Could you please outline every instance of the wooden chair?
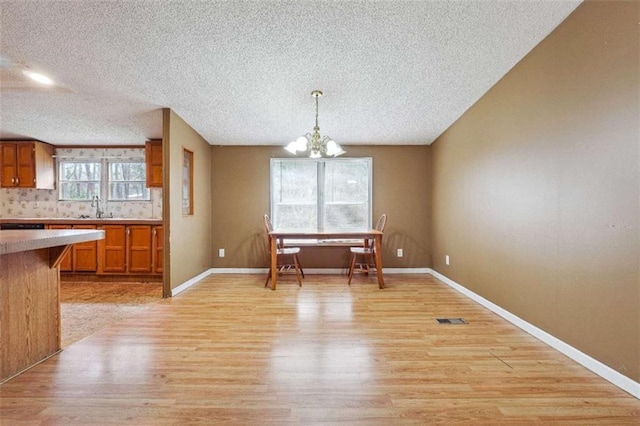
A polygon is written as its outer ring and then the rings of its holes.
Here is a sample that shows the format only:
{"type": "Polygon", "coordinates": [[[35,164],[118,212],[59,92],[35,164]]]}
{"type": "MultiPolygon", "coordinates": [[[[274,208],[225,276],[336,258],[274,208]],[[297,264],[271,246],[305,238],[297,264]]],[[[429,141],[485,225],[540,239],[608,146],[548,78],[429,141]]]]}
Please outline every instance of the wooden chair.
{"type": "MultiPolygon", "coordinates": [[[[276,252],[277,262],[276,266],[278,275],[280,274],[295,272],[299,286],[303,285],[301,278],[305,276],[298,260],[298,255],[301,251],[300,247],[284,247],[283,242],[279,240],[276,241],[277,253],[276,252]]],[[[264,223],[267,234],[273,230],[273,225],[268,215],[264,215],[264,223]]],[[[271,263],[270,261],[269,272],[265,284],[266,288],[271,278],[271,263]]],[[[271,246],[269,243],[269,257],[271,260],[271,246]]]]}
{"type": "MultiPolygon", "coordinates": [[[[365,247],[351,247],[350,249],[352,256],[348,276],[348,284],[350,285],[354,272],[357,272],[367,274],[373,269],[377,268],[375,256],[375,239],[370,239],[365,247]],[[363,257],[359,263],[358,261],[358,256],[363,257]]],[[[382,213],[375,227],[375,229],[383,233],[386,225],[387,215],[382,213]]]]}

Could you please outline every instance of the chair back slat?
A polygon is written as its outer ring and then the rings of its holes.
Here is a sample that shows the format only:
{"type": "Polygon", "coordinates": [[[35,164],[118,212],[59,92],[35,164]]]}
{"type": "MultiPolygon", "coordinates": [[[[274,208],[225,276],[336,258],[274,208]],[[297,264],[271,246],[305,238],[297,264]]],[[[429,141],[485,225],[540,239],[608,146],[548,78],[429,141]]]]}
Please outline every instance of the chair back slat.
{"type": "MultiPolygon", "coordinates": [[[[267,234],[273,231],[273,225],[271,220],[269,216],[265,214],[264,217],[264,223],[267,234]]],[[[280,239],[276,239],[276,245],[278,249],[283,248],[284,244],[282,240],[280,239]]]]}
{"type": "Polygon", "coordinates": [[[273,231],[273,226],[271,220],[269,216],[265,214],[264,217],[264,222],[265,228],[268,233],[273,231]]]}
{"type": "MultiPolygon", "coordinates": [[[[379,230],[377,231],[383,232],[386,226],[387,216],[386,214],[382,214],[378,220],[374,229],[379,230]]],[[[368,246],[373,250],[375,247],[375,239],[369,239],[368,242],[368,246]]]]}
{"type": "Polygon", "coordinates": [[[382,214],[379,219],[375,227],[375,229],[381,232],[384,232],[385,226],[386,226],[387,216],[386,214],[382,214]]]}

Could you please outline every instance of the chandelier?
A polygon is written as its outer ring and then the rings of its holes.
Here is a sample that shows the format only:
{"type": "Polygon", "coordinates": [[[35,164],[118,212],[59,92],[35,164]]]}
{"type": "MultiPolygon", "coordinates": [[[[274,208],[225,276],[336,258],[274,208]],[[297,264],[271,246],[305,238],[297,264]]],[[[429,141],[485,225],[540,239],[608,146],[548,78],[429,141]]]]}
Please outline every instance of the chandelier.
{"type": "Polygon", "coordinates": [[[336,157],[345,153],[341,146],[327,136],[321,136],[319,132],[318,117],[318,98],[324,94],[319,90],[315,90],[310,93],[315,99],[316,106],[315,125],[312,132],[300,137],[286,146],[285,149],[293,154],[308,154],[310,158],[331,157],[336,157]]]}

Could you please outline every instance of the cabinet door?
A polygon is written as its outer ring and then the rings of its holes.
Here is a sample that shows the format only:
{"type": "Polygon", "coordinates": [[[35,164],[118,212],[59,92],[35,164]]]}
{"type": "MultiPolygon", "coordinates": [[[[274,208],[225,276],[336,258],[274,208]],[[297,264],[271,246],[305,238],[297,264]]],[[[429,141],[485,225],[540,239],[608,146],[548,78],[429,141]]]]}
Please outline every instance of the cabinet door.
{"type": "Polygon", "coordinates": [[[146,180],[147,187],[162,187],[162,141],[150,141],[145,143],[146,180]]]}
{"type": "Polygon", "coordinates": [[[105,237],[102,243],[102,272],[121,273],[126,272],[126,229],[125,225],[105,225],[103,228],[105,232],[105,237]]]}
{"type": "Polygon", "coordinates": [[[16,187],[17,165],[17,147],[15,143],[0,143],[0,187],[16,187]]]}
{"type": "Polygon", "coordinates": [[[129,273],[147,273],[151,272],[151,226],[147,225],[131,225],[127,227],[128,253],[128,259],[127,263],[129,273]]]}
{"type": "Polygon", "coordinates": [[[16,150],[17,154],[16,166],[17,168],[17,186],[23,188],[34,188],[36,183],[35,180],[35,148],[33,143],[19,143],[16,150]]]}
{"type": "MultiPolygon", "coordinates": [[[[73,257],[73,249],[69,250],[62,260],[59,266],[61,272],[73,272],[72,256],[73,257]]],[[[47,229],[70,229],[73,227],[70,225],[58,225],[50,224],[52,225],[47,225],[47,229]]]]}
{"type": "Polygon", "coordinates": [[[162,274],[163,270],[163,226],[153,226],[153,273],[162,274]]]}
{"type": "MultiPolygon", "coordinates": [[[[76,243],[73,248],[73,270],[77,272],[79,271],[86,272],[93,272],[97,271],[97,241],[88,241],[90,242],[76,243]]],[[[72,229],[96,229],[96,225],[74,225],[72,229]]]]}

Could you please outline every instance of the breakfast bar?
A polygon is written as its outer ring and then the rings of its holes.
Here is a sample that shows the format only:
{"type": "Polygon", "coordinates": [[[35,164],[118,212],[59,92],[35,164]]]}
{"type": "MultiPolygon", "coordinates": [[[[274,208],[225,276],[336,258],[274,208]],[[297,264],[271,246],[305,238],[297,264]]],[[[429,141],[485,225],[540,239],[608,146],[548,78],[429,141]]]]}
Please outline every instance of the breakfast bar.
{"type": "Polygon", "coordinates": [[[1,230],[0,235],[0,383],[43,360],[60,350],[60,306],[59,263],[74,243],[104,239],[104,231],[98,230],[1,230]]]}

